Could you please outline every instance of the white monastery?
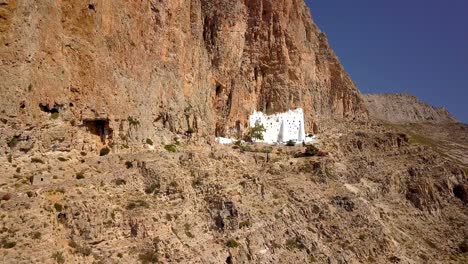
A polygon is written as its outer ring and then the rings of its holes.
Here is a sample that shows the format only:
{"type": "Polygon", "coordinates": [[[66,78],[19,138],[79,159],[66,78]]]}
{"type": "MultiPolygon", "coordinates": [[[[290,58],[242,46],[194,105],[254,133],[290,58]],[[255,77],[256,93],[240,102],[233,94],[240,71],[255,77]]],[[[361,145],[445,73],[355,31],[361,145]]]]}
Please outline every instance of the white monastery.
{"type": "Polygon", "coordinates": [[[302,107],[297,109],[288,111],[283,113],[278,113],[271,115],[265,115],[264,113],[255,111],[249,118],[249,123],[250,127],[254,127],[259,124],[263,125],[266,131],[263,134],[264,139],[262,142],[270,144],[277,143],[285,143],[291,140],[297,143],[308,142],[312,139],[308,138],[305,132],[304,121],[304,113],[302,107]]]}

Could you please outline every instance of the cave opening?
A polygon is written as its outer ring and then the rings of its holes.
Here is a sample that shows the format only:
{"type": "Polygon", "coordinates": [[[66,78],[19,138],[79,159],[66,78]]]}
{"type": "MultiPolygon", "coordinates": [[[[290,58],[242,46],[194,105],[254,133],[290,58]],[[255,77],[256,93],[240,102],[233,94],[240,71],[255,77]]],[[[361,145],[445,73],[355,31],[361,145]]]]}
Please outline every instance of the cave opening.
{"type": "Polygon", "coordinates": [[[219,96],[223,91],[223,89],[221,85],[219,84],[217,84],[215,89],[216,93],[216,96],[219,96]]]}
{"type": "Polygon", "coordinates": [[[55,103],[53,107],[51,107],[47,104],[44,104],[40,103],[39,106],[41,110],[41,111],[52,114],[57,113],[59,113],[63,105],[56,104],[55,103]]]}
{"type": "Polygon", "coordinates": [[[89,10],[95,11],[95,5],[93,4],[89,4],[88,7],[89,10]]]}
{"type": "Polygon", "coordinates": [[[109,120],[107,119],[85,119],[87,120],[83,120],[83,124],[86,128],[88,132],[94,135],[99,136],[103,144],[105,144],[107,139],[111,140],[112,138],[112,134],[113,130],[111,129],[109,120]]]}
{"type": "Polygon", "coordinates": [[[461,185],[455,185],[453,188],[453,193],[455,197],[459,199],[465,203],[468,203],[468,193],[466,189],[461,185]]]}

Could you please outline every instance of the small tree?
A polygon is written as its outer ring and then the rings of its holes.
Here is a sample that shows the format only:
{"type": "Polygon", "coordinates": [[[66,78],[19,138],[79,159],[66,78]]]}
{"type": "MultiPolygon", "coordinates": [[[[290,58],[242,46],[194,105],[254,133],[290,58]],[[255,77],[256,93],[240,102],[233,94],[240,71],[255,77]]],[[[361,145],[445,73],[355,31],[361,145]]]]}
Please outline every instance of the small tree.
{"type": "Polygon", "coordinates": [[[262,124],[258,123],[256,123],[256,125],[250,129],[249,133],[249,137],[253,140],[262,140],[264,139],[263,134],[266,130],[262,124]]]}

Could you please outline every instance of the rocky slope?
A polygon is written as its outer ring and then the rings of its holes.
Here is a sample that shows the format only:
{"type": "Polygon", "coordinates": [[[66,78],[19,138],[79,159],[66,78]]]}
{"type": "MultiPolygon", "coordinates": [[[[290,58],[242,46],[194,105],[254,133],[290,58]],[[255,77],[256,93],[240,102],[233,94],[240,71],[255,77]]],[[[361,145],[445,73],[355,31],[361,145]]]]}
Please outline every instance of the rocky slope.
{"type": "Polygon", "coordinates": [[[248,116],[254,109],[270,112],[299,107],[305,108],[308,130],[316,129],[322,119],[341,119],[366,118],[367,114],[357,89],[338,61],[325,36],[313,22],[309,10],[303,0],[285,0],[281,1],[263,0],[244,1],[218,0],[164,1],[154,0],[132,1],[49,1],[3,0],[0,6],[0,69],[1,113],[21,123],[36,126],[41,124],[53,114],[76,133],[80,126],[85,127],[93,122],[104,121],[108,131],[112,131],[114,144],[125,144],[129,141],[140,141],[153,136],[155,127],[162,126],[179,133],[191,130],[208,135],[238,134],[245,130],[248,116]],[[132,124],[139,124],[129,133],[132,124]]]}
{"type": "MultiPolygon", "coordinates": [[[[8,161],[1,158],[0,165],[7,177],[2,177],[0,240],[0,258],[3,263],[465,263],[468,259],[468,180],[466,171],[406,135],[378,125],[348,125],[344,127],[334,125],[320,139],[321,154],[314,157],[299,157],[294,153],[302,151],[302,147],[270,147],[255,145],[243,148],[201,144],[187,137],[180,138],[174,147],[156,146],[155,150],[142,153],[97,157],[88,153],[68,152],[43,153],[31,159],[25,156],[8,161]],[[29,176],[39,175],[47,180],[48,184],[29,185],[29,176]]],[[[157,132],[170,140],[174,135],[163,129],[157,132]]]]}
{"type": "Polygon", "coordinates": [[[440,108],[434,107],[423,102],[414,96],[407,94],[364,94],[363,99],[369,111],[369,115],[374,118],[391,123],[452,123],[459,122],[444,108],[440,108]]]}

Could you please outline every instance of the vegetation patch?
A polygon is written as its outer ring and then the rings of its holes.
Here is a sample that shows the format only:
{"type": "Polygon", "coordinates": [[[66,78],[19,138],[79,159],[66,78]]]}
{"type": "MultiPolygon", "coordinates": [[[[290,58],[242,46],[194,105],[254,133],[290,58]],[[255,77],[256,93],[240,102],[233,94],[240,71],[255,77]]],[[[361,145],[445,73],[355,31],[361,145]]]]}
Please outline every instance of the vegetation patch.
{"type": "Polygon", "coordinates": [[[130,127],[135,127],[140,125],[140,121],[137,119],[131,116],[130,115],[127,119],[127,120],[129,123],[130,127]]]}
{"type": "Polygon", "coordinates": [[[126,185],[126,181],[123,179],[119,178],[115,180],[115,183],[117,186],[126,185]]]}
{"type": "Polygon", "coordinates": [[[34,163],[38,163],[45,164],[45,163],[42,159],[33,157],[32,159],[31,157],[31,162],[34,163]]]}
{"type": "Polygon", "coordinates": [[[82,172],[80,172],[76,174],[76,179],[80,180],[85,178],[84,173],[82,172]]]}
{"type": "Polygon", "coordinates": [[[63,210],[63,206],[59,203],[55,203],[54,206],[54,207],[57,212],[61,212],[63,210]]]}
{"type": "Polygon", "coordinates": [[[239,223],[239,228],[241,229],[246,227],[250,227],[250,225],[251,225],[249,220],[246,220],[239,223]]]}
{"type": "Polygon", "coordinates": [[[153,146],[151,145],[153,145],[153,141],[149,138],[146,139],[146,144],[153,146]]]}
{"type": "Polygon", "coordinates": [[[301,250],[305,249],[305,245],[298,239],[297,238],[295,239],[290,239],[286,240],[285,246],[288,250],[292,250],[296,249],[301,250]]]}
{"type": "Polygon", "coordinates": [[[175,144],[168,144],[170,145],[165,145],[164,147],[168,152],[172,152],[173,153],[177,152],[177,148],[175,144]]]}
{"type": "Polygon", "coordinates": [[[263,134],[266,130],[264,126],[261,124],[256,124],[254,127],[250,128],[246,142],[247,141],[258,140],[260,141],[264,139],[263,134]]]}
{"type": "Polygon", "coordinates": [[[20,137],[19,136],[15,136],[7,142],[8,147],[11,149],[15,148],[19,142],[20,141],[19,139],[20,137]]]}
{"type": "Polygon", "coordinates": [[[56,251],[58,252],[53,253],[52,255],[52,259],[54,259],[57,264],[64,264],[65,262],[65,257],[64,257],[62,252],[56,251]]]}
{"type": "Polygon", "coordinates": [[[99,154],[101,155],[99,156],[105,156],[109,154],[110,153],[110,149],[107,147],[101,149],[99,154]]]}
{"type": "Polygon", "coordinates": [[[239,247],[240,244],[235,240],[233,239],[231,239],[226,242],[226,246],[230,248],[235,248],[239,247]]]}
{"type": "Polygon", "coordinates": [[[155,194],[159,193],[160,185],[161,184],[156,183],[152,183],[152,184],[145,188],[145,193],[148,194],[155,194]]]}
{"type": "Polygon", "coordinates": [[[135,201],[131,201],[126,207],[127,210],[133,210],[137,208],[149,208],[149,204],[146,201],[142,200],[137,200],[135,201]]]}
{"type": "Polygon", "coordinates": [[[126,161],[125,164],[126,168],[128,169],[133,168],[133,163],[130,161],[126,161]]]}
{"type": "Polygon", "coordinates": [[[3,240],[2,238],[1,244],[2,248],[6,249],[10,249],[15,247],[16,246],[16,242],[12,241],[9,241],[4,238],[3,240]]]}
{"type": "Polygon", "coordinates": [[[186,223],[184,226],[185,233],[187,237],[192,238],[196,237],[191,233],[191,229],[190,224],[186,223]]]}
{"type": "Polygon", "coordinates": [[[59,118],[60,116],[59,112],[55,112],[51,113],[51,119],[55,119],[54,120],[59,118]]]}

